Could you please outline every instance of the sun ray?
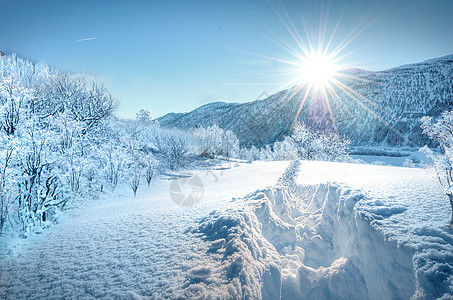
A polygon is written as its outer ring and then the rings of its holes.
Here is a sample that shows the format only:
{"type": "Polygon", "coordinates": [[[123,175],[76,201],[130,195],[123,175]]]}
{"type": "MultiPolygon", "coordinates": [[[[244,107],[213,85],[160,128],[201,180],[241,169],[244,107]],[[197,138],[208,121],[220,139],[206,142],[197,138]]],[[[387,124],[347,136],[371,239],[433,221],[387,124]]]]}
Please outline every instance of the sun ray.
{"type": "Polygon", "coordinates": [[[388,113],[384,108],[373,101],[362,95],[356,91],[346,85],[335,79],[333,79],[333,83],[337,86],[341,86],[353,94],[357,97],[363,100],[372,105],[378,109],[382,112],[386,114],[388,114],[388,113]]]}
{"type": "Polygon", "coordinates": [[[291,44],[282,38],[278,35],[274,33],[273,34],[272,33],[273,37],[277,42],[273,42],[276,44],[286,51],[295,59],[297,59],[297,57],[299,57],[301,52],[292,46],[291,45],[291,44]]]}
{"type": "Polygon", "coordinates": [[[290,35],[294,41],[299,47],[302,52],[305,53],[307,52],[307,48],[304,46],[302,42],[303,40],[299,35],[297,30],[292,23],[291,19],[286,10],[284,6],[280,2],[280,6],[285,14],[287,19],[290,23],[292,26],[290,27],[279,13],[271,3],[271,8],[272,8],[282,24],[290,35]]]}
{"type": "Polygon", "coordinates": [[[338,133],[338,132],[335,119],[331,106],[328,96],[326,92],[326,88],[324,85],[321,90],[322,96],[324,97],[324,101],[327,107],[332,123],[335,132],[338,133]]]}
{"type": "Polygon", "coordinates": [[[340,55],[340,53],[337,54],[334,58],[335,61],[341,61],[357,52],[362,49],[366,47],[371,45],[374,41],[371,41],[367,43],[362,43],[360,46],[356,47],[353,49],[347,52],[340,55]]]}
{"type": "MultiPolygon", "coordinates": [[[[338,86],[342,91],[363,108],[371,114],[382,123],[396,134],[399,136],[404,138],[404,135],[399,131],[394,128],[391,124],[386,121],[379,115],[370,108],[366,106],[363,102],[358,99],[360,98],[354,95],[358,95],[366,99],[367,98],[360,95],[360,94],[351,89],[345,85],[341,86],[343,87],[338,86]]],[[[373,103],[375,102],[370,101],[373,103]]]]}
{"type": "Polygon", "coordinates": [[[327,23],[329,11],[328,6],[325,14],[323,13],[324,9],[324,6],[322,2],[321,4],[321,9],[319,21],[318,40],[318,46],[322,46],[320,47],[324,49],[325,37],[327,30],[327,23]]]}
{"type": "Polygon", "coordinates": [[[304,105],[306,100],[307,100],[308,96],[310,93],[312,86],[310,85],[308,85],[304,95],[301,101],[301,104],[300,104],[295,116],[295,117],[291,126],[290,132],[291,134],[292,129],[296,123],[299,116],[304,105]]]}
{"type": "Polygon", "coordinates": [[[346,9],[346,7],[344,7],[334,27],[327,43],[324,48],[324,52],[323,53],[324,55],[328,55],[330,47],[330,46],[332,43],[337,31],[340,26],[342,20],[344,16],[346,9]]]}
{"type": "Polygon", "coordinates": [[[289,65],[297,66],[300,64],[296,61],[293,61],[286,59],[275,57],[263,54],[253,52],[245,50],[237,49],[239,48],[228,47],[229,49],[242,53],[250,55],[257,57],[266,59],[271,60],[277,62],[283,63],[289,65]]]}
{"type": "Polygon", "coordinates": [[[329,89],[328,89],[331,94],[332,94],[336,101],[338,101],[346,111],[347,112],[349,116],[353,116],[352,112],[351,112],[347,106],[335,90],[329,82],[329,89]]]}
{"type": "Polygon", "coordinates": [[[279,4],[280,12],[269,2],[274,12],[294,44],[282,38],[281,35],[274,34],[269,38],[293,58],[291,59],[238,50],[238,51],[262,58],[282,63],[290,67],[278,72],[288,75],[294,75],[293,79],[280,85],[280,89],[288,89],[274,109],[277,112],[281,110],[297,96],[299,102],[290,129],[290,133],[298,120],[308,100],[313,101],[321,101],[330,122],[331,129],[338,133],[339,127],[334,110],[338,107],[343,115],[355,119],[350,108],[344,100],[344,95],[373,117],[399,136],[403,136],[400,132],[391,126],[384,118],[388,114],[381,105],[369,99],[349,86],[349,81],[361,82],[365,84],[381,84],[370,79],[342,71],[341,63],[346,57],[350,57],[364,46],[352,49],[347,49],[368,27],[378,19],[377,15],[364,17],[349,33],[334,46],[335,40],[346,10],[345,6],[331,33],[327,36],[330,9],[329,5],[321,7],[321,17],[318,25],[317,40],[309,33],[313,31],[308,30],[306,20],[301,20],[302,30],[298,30],[286,9],[280,1],[279,4]],[[335,100],[339,105],[333,106],[335,100]],[[312,42],[317,41],[317,46],[312,42]]]}

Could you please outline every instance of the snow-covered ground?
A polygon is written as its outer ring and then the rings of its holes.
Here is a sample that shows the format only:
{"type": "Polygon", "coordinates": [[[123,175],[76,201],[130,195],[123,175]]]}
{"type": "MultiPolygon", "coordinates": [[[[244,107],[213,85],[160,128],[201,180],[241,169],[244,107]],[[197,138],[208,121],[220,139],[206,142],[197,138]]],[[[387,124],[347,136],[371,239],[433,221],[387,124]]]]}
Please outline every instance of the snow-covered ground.
{"type": "Polygon", "coordinates": [[[94,202],[63,217],[61,223],[24,241],[10,251],[5,250],[0,262],[0,298],[17,299],[105,298],[109,299],[158,298],[335,299],[413,299],[453,298],[453,232],[446,227],[451,213],[447,198],[440,189],[433,174],[423,169],[340,163],[296,161],[292,162],[260,162],[240,165],[230,169],[198,172],[203,187],[201,200],[193,207],[180,207],[169,198],[170,177],[155,181],[149,190],[144,189],[135,199],[120,195],[113,199],[94,202]]]}
{"type": "MultiPolygon", "coordinates": [[[[216,259],[217,264],[210,273],[221,273],[233,286],[228,287],[228,292],[241,298],[292,299],[418,299],[453,298],[453,232],[446,227],[451,213],[448,200],[439,187],[433,174],[423,169],[354,164],[304,161],[292,163],[278,184],[273,187],[257,191],[244,198],[240,207],[216,212],[195,230],[205,240],[211,241],[210,255],[216,259]]],[[[207,297],[219,294],[223,287],[210,277],[195,283],[201,291],[211,291],[203,295],[207,297]]]]}
{"type": "MultiPolygon", "coordinates": [[[[0,299],[121,299],[129,292],[146,297],[157,296],[172,298],[179,296],[188,274],[194,267],[203,265],[209,245],[187,231],[190,226],[195,226],[200,218],[205,217],[215,208],[233,206],[232,197],[242,197],[257,189],[275,184],[290,162],[257,162],[252,164],[244,164],[230,169],[192,172],[201,178],[204,189],[201,200],[194,207],[180,207],[171,200],[169,187],[173,177],[163,178],[154,182],[149,189],[143,188],[134,200],[129,188],[123,190],[119,189],[119,194],[113,199],[93,202],[82,209],[77,209],[62,217],[60,223],[46,230],[40,235],[33,236],[23,241],[11,250],[4,249],[0,256],[0,299]]],[[[7,240],[0,240],[4,245],[7,240]]]]}
{"type": "Polygon", "coordinates": [[[403,299],[412,296],[416,299],[431,299],[443,296],[448,299],[453,298],[453,231],[446,228],[452,212],[446,196],[442,191],[433,173],[425,169],[418,169],[318,162],[303,162],[295,182],[303,190],[307,191],[306,198],[312,199],[311,209],[315,208],[320,209],[317,228],[321,238],[327,239],[327,245],[323,244],[319,247],[322,257],[318,264],[326,266],[335,259],[346,258],[349,264],[345,269],[350,270],[352,266],[362,273],[359,277],[366,286],[367,298],[384,299],[403,299]],[[323,198],[324,188],[329,197],[323,198]],[[311,191],[309,186],[313,187],[316,191],[311,191]],[[324,252],[324,247],[330,250],[324,252]]]}

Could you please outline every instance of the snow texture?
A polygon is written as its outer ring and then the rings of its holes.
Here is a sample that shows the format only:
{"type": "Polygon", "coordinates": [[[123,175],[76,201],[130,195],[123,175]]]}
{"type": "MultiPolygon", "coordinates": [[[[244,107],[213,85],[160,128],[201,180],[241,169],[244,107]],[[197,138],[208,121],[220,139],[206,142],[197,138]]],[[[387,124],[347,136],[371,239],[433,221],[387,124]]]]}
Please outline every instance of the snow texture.
{"type": "Polygon", "coordinates": [[[204,182],[204,196],[197,205],[190,207],[180,207],[171,200],[169,190],[171,180],[178,179],[177,175],[168,176],[153,182],[148,190],[144,189],[138,191],[137,198],[132,198],[128,186],[117,188],[118,194],[116,198],[93,201],[84,207],[70,211],[60,217],[60,223],[45,230],[39,235],[34,235],[24,240],[8,240],[0,237],[0,299],[116,299],[191,298],[202,288],[192,284],[189,289],[183,289],[186,280],[192,279],[196,281],[209,277],[211,270],[198,267],[212,264],[205,255],[210,245],[186,231],[190,227],[195,227],[200,217],[207,215],[217,207],[232,207],[231,197],[242,197],[255,190],[274,184],[288,165],[288,161],[269,163],[257,162],[252,164],[243,164],[237,168],[229,169],[227,164],[218,170],[203,170],[196,172],[204,182]]]}
{"type": "MultiPolygon", "coordinates": [[[[441,298],[448,299],[453,297],[453,237],[446,225],[449,215],[448,203],[432,176],[426,170],[353,164],[303,161],[292,163],[277,185],[268,189],[258,191],[241,200],[244,204],[241,209],[220,212],[204,221],[196,231],[202,234],[204,239],[212,242],[209,254],[221,261],[219,267],[225,278],[225,284],[231,284],[235,289],[232,295],[247,299],[429,299],[441,298]]],[[[217,295],[216,284],[206,282],[206,297],[217,295]]]]}
{"type": "Polygon", "coordinates": [[[149,192],[144,191],[134,200],[124,200],[124,196],[118,194],[118,199],[98,201],[63,218],[61,223],[29,239],[9,252],[4,251],[0,261],[0,298],[15,299],[107,298],[112,299],[211,299],[453,299],[453,232],[446,226],[450,215],[449,204],[432,173],[425,169],[311,161],[287,162],[258,162],[233,168],[199,173],[205,187],[203,199],[194,207],[184,208],[172,204],[168,194],[169,183],[164,180],[156,181],[149,192]]]}

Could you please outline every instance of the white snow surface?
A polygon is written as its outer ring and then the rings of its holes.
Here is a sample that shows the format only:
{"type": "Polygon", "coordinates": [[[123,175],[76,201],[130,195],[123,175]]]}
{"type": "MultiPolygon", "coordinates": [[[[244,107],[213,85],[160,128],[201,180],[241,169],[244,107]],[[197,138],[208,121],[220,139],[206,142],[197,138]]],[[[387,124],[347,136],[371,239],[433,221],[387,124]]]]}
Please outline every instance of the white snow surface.
{"type": "MultiPolygon", "coordinates": [[[[322,216],[317,227],[322,234],[328,233],[328,242],[333,244],[331,261],[337,257],[345,258],[362,274],[369,299],[433,299],[442,297],[446,299],[453,299],[453,231],[446,226],[451,218],[451,210],[447,197],[442,191],[432,170],[426,169],[318,162],[302,162],[295,183],[301,187],[313,187],[318,190],[324,188],[335,194],[335,203],[330,204],[328,199],[323,202],[322,216]],[[334,210],[326,213],[327,209],[334,210]]],[[[323,250],[322,257],[330,257],[323,250]]]]}
{"type": "Polygon", "coordinates": [[[194,172],[203,180],[204,194],[200,202],[191,207],[180,207],[171,200],[169,192],[170,178],[155,181],[149,190],[144,187],[134,200],[130,189],[120,190],[121,194],[113,199],[93,202],[82,209],[74,210],[62,218],[60,223],[46,230],[42,234],[31,237],[21,242],[22,246],[0,254],[0,299],[123,299],[173,298],[191,298],[192,289],[181,290],[186,280],[186,274],[190,274],[194,277],[204,277],[203,272],[194,268],[203,266],[209,245],[193,235],[187,232],[188,227],[195,225],[199,218],[207,215],[215,208],[233,206],[232,197],[241,197],[257,189],[274,185],[290,162],[256,162],[252,164],[244,164],[232,169],[194,172]]]}
{"type": "Polygon", "coordinates": [[[113,199],[94,202],[63,217],[59,224],[22,242],[20,247],[4,247],[0,262],[0,299],[61,299],[65,298],[146,299],[174,298],[187,299],[424,299],[453,299],[453,233],[447,226],[451,214],[450,205],[432,173],[424,169],[341,163],[295,161],[290,162],[258,162],[229,169],[198,172],[204,184],[203,199],[193,207],[178,207],[169,197],[169,178],[155,181],[149,190],[143,189],[136,199],[119,195],[113,199]]]}
{"type": "MultiPolygon", "coordinates": [[[[219,263],[230,284],[229,293],[236,298],[251,299],[453,299],[453,233],[447,226],[451,213],[448,201],[431,172],[421,169],[356,164],[304,161],[292,163],[276,186],[257,191],[240,200],[245,203],[236,208],[214,213],[195,230],[205,239],[213,242],[210,253],[219,263]]],[[[218,291],[217,283],[206,281],[197,284],[212,292],[202,295],[208,299],[218,291]]]]}

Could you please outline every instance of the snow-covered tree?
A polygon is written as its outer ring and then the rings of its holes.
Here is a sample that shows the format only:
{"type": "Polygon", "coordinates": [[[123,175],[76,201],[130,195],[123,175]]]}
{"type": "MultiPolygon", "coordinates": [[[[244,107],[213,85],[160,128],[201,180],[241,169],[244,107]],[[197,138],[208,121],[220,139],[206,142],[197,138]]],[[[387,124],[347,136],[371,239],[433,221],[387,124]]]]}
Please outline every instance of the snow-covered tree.
{"type": "Polygon", "coordinates": [[[223,141],[223,151],[224,155],[228,158],[237,156],[239,151],[239,140],[235,134],[231,130],[227,130],[224,132],[223,141]]]}
{"type": "Polygon", "coordinates": [[[327,134],[318,134],[316,141],[318,141],[318,145],[317,149],[318,151],[316,159],[322,160],[335,161],[340,161],[344,160],[348,157],[348,153],[350,141],[347,137],[342,137],[335,133],[331,133],[327,134]]]}
{"type": "Polygon", "coordinates": [[[449,227],[453,229],[453,110],[443,112],[440,118],[436,122],[430,117],[425,116],[421,119],[423,132],[431,138],[439,143],[441,150],[441,154],[435,154],[426,146],[421,149],[431,160],[436,171],[439,182],[449,199],[450,204],[452,208],[452,214],[449,227]]]}
{"type": "Polygon", "coordinates": [[[202,126],[197,126],[197,127],[193,129],[193,135],[196,137],[197,141],[197,152],[202,156],[207,155],[208,152],[210,147],[210,142],[209,142],[207,130],[202,126]]]}
{"type": "Polygon", "coordinates": [[[15,196],[13,185],[13,178],[14,174],[12,174],[13,170],[11,164],[15,150],[15,147],[10,138],[3,135],[1,141],[5,149],[0,149],[0,212],[0,234],[2,234],[3,228],[8,216],[12,213],[12,208],[13,200],[15,196]]]}
{"type": "Polygon", "coordinates": [[[157,150],[157,154],[165,165],[172,170],[177,170],[184,166],[186,162],[186,156],[189,150],[188,147],[188,141],[185,137],[170,133],[166,132],[161,132],[155,134],[153,142],[157,150]]]}
{"type": "Polygon", "coordinates": [[[139,185],[140,185],[141,169],[139,165],[140,164],[135,163],[131,166],[130,170],[130,174],[129,183],[135,198],[139,185]]]}
{"type": "Polygon", "coordinates": [[[141,124],[145,124],[146,125],[151,123],[150,111],[144,109],[140,109],[140,110],[136,115],[136,121],[141,124]]]}
{"type": "Polygon", "coordinates": [[[227,158],[233,157],[239,155],[239,140],[235,134],[230,130],[224,130],[216,125],[205,128],[202,126],[197,126],[193,131],[194,136],[198,139],[198,150],[200,155],[212,158],[216,156],[223,156],[227,158]]]}
{"type": "Polygon", "coordinates": [[[157,165],[157,163],[152,154],[149,154],[144,157],[145,178],[148,186],[149,187],[150,185],[152,180],[155,173],[156,163],[157,165]]]}
{"type": "Polygon", "coordinates": [[[9,77],[0,81],[0,125],[1,129],[9,135],[13,135],[16,131],[20,121],[24,116],[24,109],[32,97],[33,98],[31,91],[23,87],[16,83],[13,78],[9,77]]]}
{"type": "Polygon", "coordinates": [[[51,139],[52,133],[45,128],[42,128],[35,118],[31,118],[22,128],[20,134],[20,140],[21,146],[18,152],[18,165],[20,173],[18,180],[19,195],[18,200],[19,218],[22,224],[24,231],[31,231],[34,226],[41,226],[43,222],[47,222],[54,213],[56,207],[63,208],[68,199],[62,191],[61,179],[58,170],[57,156],[51,151],[52,147],[51,139]]]}
{"type": "Polygon", "coordinates": [[[272,149],[269,145],[264,146],[266,147],[260,149],[259,157],[259,161],[260,160],[268,161],[273,160],[274,155],[272,149]]]}
{"type": "MultiPolygon", "coordinates": [[[[124,186],[129,184],[135,195],[140,187],[141,176],[144,176],[149,186],[153,177],[162,169],[168,168],[175,170],[184,166],[188,160],[189,142],[185,133],[160,129],[159,124],[152,121],[148,111],[142,109],[137,115],[137,120],[121,120],[111,115],[116,106],[116,101],[103,84],[86,76],[59,72],[44,65],[35,65],[14,56],[0,56],[0,231],[11,228],[25,232],[32,232],[48,225],[55,220],[58,212],[77,205],[80,200],[97,197],[102,192],[111,192],[119,185],[124,186]]],[[[218,149],[224,149],[226,155],[235,155],[239,142],[231,132],[225,132],[214,128],[211,133],[218,149]]]]}
{"type": "Polygon", "coordinates": [[[85,76],[59,73],[54,73],[42,84],[43,88],[39,89],[37,96],[41,100],[39,106],[36,110],[43,118],[52,115],[65,111],[75,120],[84,124],[84,134],[92,129],[111,115],[117,106],[117,102],[102,83],[87,79],[85,76]]]}
{"type": "Polygon", "coordinates": [[[314,158],[314,153],[316,150],[315,133],[310,130],[303,122],[298,122],[293,126],[291,137],[294,144],[297,150],[299,158],[304,159],[310,160],[314,158]]]}
{"type": "Polygon", "coordinates": [[[273,159],[276,160],[293,160],[298,158],[298,153],[297,148],[291,137],[285,137],[283,141],[278,141],[274,143],[273,148],[273,159]]]}
{"type": "Polygon", "coordinates": [[[243,148],[239,151],[239,157],[240,159],[253,161],[261,159],[260,158],[260,150],[254,146],[251,146],[251,149],[243,148]]]}
{"type": "Polygon", "coordinates": [[[293,129],[291,136],[294,145],[297,150],[299,158],[310,160],[321,160],[336,161],[343,160],[348,156],[348,152],[350,141],[347,137],[342,137],[337,134],[332,132],[328,134],[312,131],[303,123],[296,123],[293,129]]]}

